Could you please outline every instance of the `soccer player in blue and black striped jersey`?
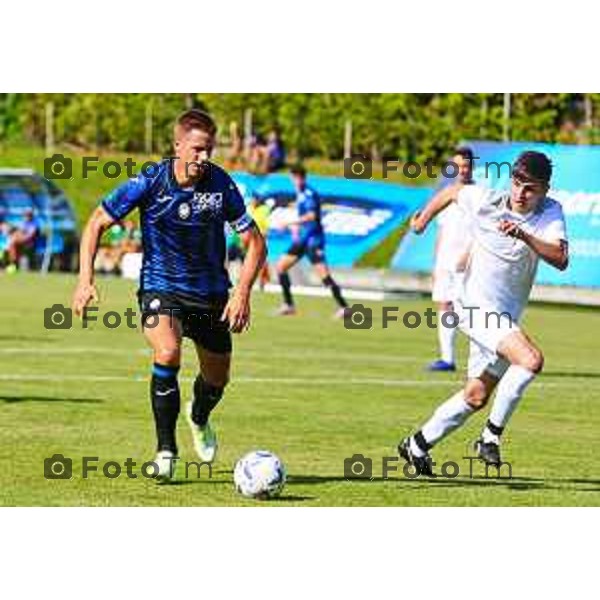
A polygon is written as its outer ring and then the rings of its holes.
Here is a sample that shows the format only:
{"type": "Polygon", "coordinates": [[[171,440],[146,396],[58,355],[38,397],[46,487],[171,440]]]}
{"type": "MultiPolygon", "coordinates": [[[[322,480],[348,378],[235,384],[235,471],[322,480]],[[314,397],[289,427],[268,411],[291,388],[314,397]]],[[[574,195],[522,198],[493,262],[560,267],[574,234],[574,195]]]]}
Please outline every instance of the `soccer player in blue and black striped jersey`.
{"type": "Polygon", "coordinates": [[[244,331],[249,325],[251,288],[266,258],[265,241],[246,210],[243,199],[229,174],[208,160],[215,144],[216,128],[211,116],[194,108],[181,115],[175,125],[175,157],[158,163],[151,173],[142,173],[116,189],[105,198],[87,223],[81,241],[79,282],[74,294],[73,309],[80,316],[92,300],[97,300],[93,268],[95,254],[103,231],[135,209],[139,211],[142,231],[143,261],[138,295],[144,334],[153,350],[151,397],[158,441],[156,461],[159,481],[169,481],[173,476],[178,450],[175,434],[180,407],[180,394],[177,376],[180,368],[182,337],[190,337],[196,346],[200,370],[193,387],[193,400],[188,406],[188,419],[193,433],[195,449],[203,462],[213,462],[217,446],[215,433],[209,422],[209,415],[220,400],[229,377],[232,343],[230,334],[244,331]],[[229,295],[230,281],[225,266],[226,245],[225,222],[241,236],[247,250],[239,281],[233,294],[229,295]]]}
{"type": "Polygon", "coordinates": [[[325,253],[325,234],[322,222],[321,202],[317,192],[307,185],[306,171],[301,165],[291,168],[291,176],[296,192],[296,207],[298,215],[297,219],[286,224],[286,228],[291,228],[294,241],[290,247],[277,263],[277,272],[283,295],[284,302],[279,311],[279,315],[292,315],[296,313],[295,306],[291,290],[291,283],[288,273],[289,269],[305,256],[309,259],[324,285],[329,288],[339,308],[335,316],[342,319],[348,306],[338,285],[332,277],[326,262],[325,253]]]}

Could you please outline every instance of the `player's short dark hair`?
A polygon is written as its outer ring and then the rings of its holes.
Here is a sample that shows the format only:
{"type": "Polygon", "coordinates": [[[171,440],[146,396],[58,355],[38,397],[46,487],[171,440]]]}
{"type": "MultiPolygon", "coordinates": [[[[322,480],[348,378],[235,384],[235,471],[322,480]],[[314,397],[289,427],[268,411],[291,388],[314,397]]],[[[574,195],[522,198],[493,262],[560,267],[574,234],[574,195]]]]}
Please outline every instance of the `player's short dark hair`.
{"type": "Polygon", "coordinates": [[[195,129],[203,131],[213,136],[217,134],[217,127],[211,116],[206,112],[199,109],[190,109],[181,114],[177,119],[176,124],[177,127],[181,127],[186,132],[195,129]]]}
{"type": "Polygon", "coordinates": [[[299,176],[303,178],[306,178],[307,172],[304,166],[302,165],[295,165],[291,167],[290,172],[293,175],[299,176]]]}
{"type": "Polygon", "coordinates": [[[531,180],[547,184],[549,183],[552,176],[553,166],[548,156],[540,152],[532,151],[526,151],[519,155],[513,165],[513,177],[523,180],[531,180]]]}
{"type": "Polygon", "coordinates": [[[461,146],[455,149],[454,156],[460,156],[470,162],[472,162],[474,158],[474,154],[473,150],[469,147],[465,146],[461,146]]]}

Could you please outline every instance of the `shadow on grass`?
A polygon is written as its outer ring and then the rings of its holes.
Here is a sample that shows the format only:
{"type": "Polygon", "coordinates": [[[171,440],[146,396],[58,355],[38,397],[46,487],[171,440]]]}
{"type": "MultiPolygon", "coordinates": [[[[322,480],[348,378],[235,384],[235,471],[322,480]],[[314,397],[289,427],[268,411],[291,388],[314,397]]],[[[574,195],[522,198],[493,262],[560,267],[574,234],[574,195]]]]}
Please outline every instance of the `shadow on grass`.
{"type": "Polygon", "coordinates": [[[43,396],[35,396],[26,394],[24,395],[20,395],[10,396],[1,394],[0,397],[0,402],[10,403],[27,402],[56,402],[79,403],[85,403],[83,404],[91,403],[96,404],[104,402],[104,400],[96,398],[67,398],[43,396]]]}
{"type": "MultiPolygon", "coordinates": [[[[233,486],[231,479],[218,479],[205,477],[198,478],[178,479],[162,486],[167,488],[175,486],[175,487],[193,484],[222,485],[233,486]]],[[[288,494],[284,493],[278,497],[265,500],[254,500],[247,497],[248,505],[273,504],[292,502],[300,502],[316,500],[317,498],[313,496],[309,496],[288,494]]]]}
{"type": "Polygon", "coordinates": [[[542,379],[547,377],[550,378],[571,378],[594,379],[600,379],[600,372],[578,371],[572,371],[568,372],[564,371],[544,371],[541,377],[542,379]]]}
{"type": "Polygon", "coordinates": [[[600,479],[567,478],[563,479],[547,479],[528,477],[516,477],[509,478],[508,476],[494,477],[490,474],[489,476],[477,475],[469,477],[444,478],[439,476],[435,478],[420,477],[414,478],[400,476],[387,478],[375,477],[371,479],[348,479],[342,476],[295,475],[289,477],[289,483],[294,484],[320,484],[346,482],[350,484],[366,485],[374,482],[394,485],[425,486],[429,485],[444,488],[500,487],[518,491],[556,490],[590,492],[600,492],[600,479]]]}

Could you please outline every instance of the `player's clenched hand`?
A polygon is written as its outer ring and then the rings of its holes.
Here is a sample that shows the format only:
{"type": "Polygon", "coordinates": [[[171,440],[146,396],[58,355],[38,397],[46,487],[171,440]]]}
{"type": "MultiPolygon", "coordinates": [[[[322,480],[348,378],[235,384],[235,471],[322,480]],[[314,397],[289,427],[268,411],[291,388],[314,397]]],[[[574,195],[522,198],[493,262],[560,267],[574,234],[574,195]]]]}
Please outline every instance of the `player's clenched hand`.
{"type": "Polygon", "coordinates": [[[221,319],[228,322],[230,331],[234,333],[239,333],[248,329],[250,322],[250,301],[249,294],[240,290],[236,290],[225,306],[221,319]]]}
{"type": "Polygon", "coordinates": [[[498,228],[500,232],[510,237],[513,237],[519,239],[523,239],[523,231],[517,223],[507,220],[503,220],[499,222],[498,228]]]}
{"type": "Polygon", "coordinates": [[[82,315],[85,308],[90,302],[98,302],[98,296],[96,288],[93,283],[79,282],[73,295],[72,308],[76,316],[80,317],[82,315]]]}
{"type": "Polygon", "coordinates": [[[410,221],[410,226],[413,231],[418,235],[422,234],[425,231],[427,224],[424,220],[420,211],[417,211],[412,217],[410,221]]]}

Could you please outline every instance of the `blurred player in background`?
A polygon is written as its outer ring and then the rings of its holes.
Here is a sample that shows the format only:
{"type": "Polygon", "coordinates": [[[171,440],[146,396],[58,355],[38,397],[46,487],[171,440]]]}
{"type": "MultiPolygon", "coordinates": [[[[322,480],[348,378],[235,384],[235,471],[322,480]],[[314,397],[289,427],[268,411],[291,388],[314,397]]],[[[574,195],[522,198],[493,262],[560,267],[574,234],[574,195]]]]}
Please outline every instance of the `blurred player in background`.
{"type": "Polygon", "coordinates": [[[229,378],[232,345],[230,332],[239,333],[249,326],[251,289],[264,261],[266,252],[263,238],[246,210],[243,198],[227,173],[209,161],[215,143],[216,127],[211,117],[202,111],[190,110],[178,117],[174,131],[175,160],[163,160],[150,176],[140,175],[119,187],[106,197],[87,223],[81,240],[79,281],[73,297],[73,309],[78,316],[92,300],[97,300],[93,264],[102,232],[116,221],[120,221],[135,208],[139,208],[144,252],[138,297],[142,314],[143,332],[154,352],[150,394],[157,435],[157,451],[158,481],[166,482],[172,479],[178,456],[176,426],[180,408],[180,394],[178,382],[183,337],[190,337],[195,344],[200,370],[193,387],[193,401],[188,404],[188,418],[196,451],[203,462],[213,462],[217,448],[216,435],[209,422],[209,415],[221,399],[229,378]],[[235,292],[229,297],[230,282],[225,266],[225,222],[238,234],[248,250],[235,292]]]}
{"type": "Polygon", "coordinates": [[[326,263],[325,252],[325,233],[322,225],[321,202],[317,193],[307,185],[306,171],[301,165],[291,169],[291,176],[296,192],[296,206],[298,218],[289,222],[284,226],[292,231],[294,242],[283,256],[279,260],[276,268],[283,295],[284,303],[278,311],[280,315],[294,315],[296,311],[291,289],[291,283],[288,273],[289,269],[293,266],[305,255],[310,261],[325,287],[329,288],[339,308],[335,315],[338,318],[343,318],[347,305],[340,288],[332,277],[326,263]]]}
{"type": "Polygon", "coordinates": [[[465,277],[463,294],[457,303],[457,311],[461,316],[461,328],[471,340],[467,382],[464,388],[442,404],[420,430],[399,444],[399,454],[423,474],[432,475],[430,450],[433,446],[465,422],[472,413],[483,408],[498,384],[498,389],[486,424],[480,438],[475,444],[478,455],[486,464],[500,466],[500,439],[511,416],[528,386],[542,369],[544,360],[542,352],[518,324],[530,294],[540,258],[559,270],[567,269],[569,257],[565,223],[561,204],[547,197],[552,173],[552,164],[546,155],[538,152],[523,152],[514,163],[510,191],[496,191],[473,185],[460,188],[450,187],[435,197],[422,211],[412,218],[412,227],[416,233],[422,233],[433,218],[455,201],[472,219],[473,244],[465,277]]]}
{"type": "MultiPolygon", "coordinates": [[[[438,338],[440,358],[428,366],[429,371],[456,371],[455,351],[457,328],[444,326],[442,322],[442,314],[453,310],[453,304],[462,286],[462,279],[468,258],[471,241],[468,220],[465,214],[457,204],[453,203],[437,217],[438,229],[435,251],[435,264],[433,274],[432,300],[438,304],[438,338]]],[[[456,177],[452,179],[448,185],[453,187],[458,191],[464,186],[473,184],[473,153],[470,148],[462,147],[457,149],[451,160],[457,167],[456,177]]]]}

